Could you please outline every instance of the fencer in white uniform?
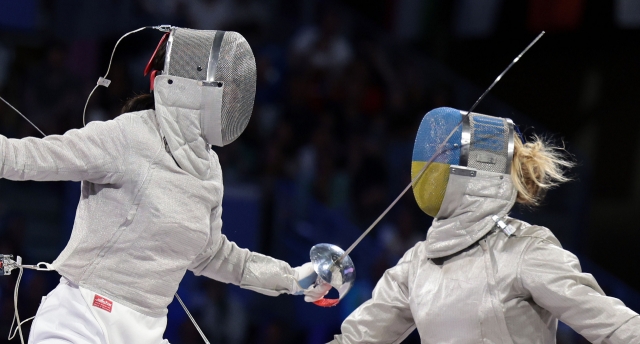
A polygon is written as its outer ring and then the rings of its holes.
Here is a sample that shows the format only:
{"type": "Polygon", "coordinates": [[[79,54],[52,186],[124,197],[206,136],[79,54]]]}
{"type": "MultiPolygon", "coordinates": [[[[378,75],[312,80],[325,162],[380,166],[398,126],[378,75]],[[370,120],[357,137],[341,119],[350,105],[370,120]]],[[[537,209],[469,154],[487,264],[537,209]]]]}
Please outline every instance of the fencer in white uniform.
{"type": "Polygon", "coordinates": [[[429,112],[424,118],[417,135],[414,149],[412,173],[418,180],[414,187],[414,195],[420,208],[434,218],[426,238],[407,251],[395,267],[387,270],[374,289],[372,297],[353,312],[343,323],[332,344],[381,343],[399,343],[416,328],[423,344],[524,343],[555,344],[558,319],[594,343],[619,344],[640,343],[640,316],[617,299],[606,296],[592,275],[582,272],[577,257],[564,249],[549,229],[531,224],[507,216],[515,202],[531,205],[537,204],[548,188],[566,180],[562,168],[571,165],[556,151],[537,138],[530,142],[522,142],[514,133],[514,125],[510,120],[440,107],[429,112]],[[417,176],[431,156],[440,152],[421,177],[417,176]],[[437,148],[444,142],[450,132],[451,136],[441,151],[437,148]]]}
{"type": "Polygon", "coordinates": [[[56,181],[68,180],[81,182],[81,195],[70,241],[51,266],[62,276],[61,283],[43,300],[31,330],[29,343],[161,343],[166,323],[167,308],[186,271],[273,296],[283,293],[304,294],[307,301],[319,300],[331,286],[302,288],[297,281],[315,274],[310,263],[294,269],[285,262],[240,248],[221,233],[223,184],[220,163],[211,145],[224,146],[237,138],[245,128],[250,117],[255,96],[256,74],[254,57],[246,40],[239,33],[172,28],[163,38],[149,65],[152,76],[153,94],[137,98],[127,105],[129,112],[107,122],[91,122],[84,128],[42,138],[9,139],[0,135],[0,177],[12,180],[56,181]]]}

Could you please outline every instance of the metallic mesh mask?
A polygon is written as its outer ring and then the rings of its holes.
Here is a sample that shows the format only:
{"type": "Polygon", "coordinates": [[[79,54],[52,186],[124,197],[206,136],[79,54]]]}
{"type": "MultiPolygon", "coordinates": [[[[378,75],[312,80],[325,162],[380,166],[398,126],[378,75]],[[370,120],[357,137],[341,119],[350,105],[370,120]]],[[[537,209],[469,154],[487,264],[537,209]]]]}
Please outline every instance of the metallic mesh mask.
{"type": "Polygon", "coordinates": [[[512,120],[473,113],[467,116],[465,111],[445,107],[432,110],[425,115],[418,130],[413,152],[411,173],[413,179],[436,152],[441,144],[458,124],[462,123],[445,144],[440,152],[420,178],[416,182],[413,187],[414,196],[420,208],[430,216],[436,217],[442,204],[449,179],[450,173],[476,173],[472,170],[478,170],[509,174],[513,157],[514,143],[514,126],[512,120]],[[468,167],[465,169],[456,169],[456,166],[468,167]]]}
{"type": "Polygon", "coordinates": [[[214,30],[196,30],[172,27],[167,40],[163,75],[167,75],[196,80],[203,86],[203,101],[200,105],[201,115],[201,128],[203,137],[208,144],[219,146],[224,146],[234,141],[245,129],[251,116],[255,97],[256,83],[256,67],[254,55],[247,41],[239,33],[214,30]]]}

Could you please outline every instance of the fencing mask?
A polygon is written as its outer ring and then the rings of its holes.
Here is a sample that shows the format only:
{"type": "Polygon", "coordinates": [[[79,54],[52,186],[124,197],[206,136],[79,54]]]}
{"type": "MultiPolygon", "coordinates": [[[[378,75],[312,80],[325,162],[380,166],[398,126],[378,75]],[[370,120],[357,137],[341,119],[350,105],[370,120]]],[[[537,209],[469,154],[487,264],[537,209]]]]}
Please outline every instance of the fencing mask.
{"type": "Polygon", "coordinates": [[[514,124],[510,119],[500,118],[474,113],[469,114],[465,111],[445,107],[432,110],[425,115],[418,130],[413,152],[411,173],[413,179],[420,172],[442,143],[460,122],[462,123],[443,146],[440,152],[422,175],[416,182],[413,187],[414,196],[419,206],[424,212],[433,217],[438,214],[444,198],[450,174],[460,173],[475,174],[475,170],[479,170],[506,174],[510,174],[511,165],[514,149],[514,124]],[[461,169],[455,167],[466,167],[461,169]]]}
{"type": "Polygon", "coordinates": [[[255,97],[256,81],[256,68],[254,55],[247,41],[239,33],[216,30],[196,30],[172,27],[170,31],[164,36],[145,70],[145,75],[150,72],[152,88],[158,90],[156,75],[161,76],[164,92],[172,94],[171,98],[182,97],[187,107],[193,110],[199,110],[199,116],[201,135],[208,144],[219,146],[227,145],[239,137],[246,127],[251,116],[255,97]],[[154,70],[153,63],[160,51],[164,53],[163,71],[154,70]],[[194,97],[194,92],[199,94],[194,97]]]}

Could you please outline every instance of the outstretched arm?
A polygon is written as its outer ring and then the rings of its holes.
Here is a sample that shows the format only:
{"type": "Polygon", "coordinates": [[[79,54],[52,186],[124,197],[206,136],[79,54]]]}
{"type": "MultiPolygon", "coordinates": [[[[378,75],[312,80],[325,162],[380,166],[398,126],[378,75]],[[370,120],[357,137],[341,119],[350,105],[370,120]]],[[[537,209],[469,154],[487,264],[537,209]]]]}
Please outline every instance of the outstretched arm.
{"type": "Polygon", "coordinates": [[[400,343],[416,328],[409,306],[408,275],[409,265],[412,257],[413,249],[410,249],[396,266],[386,271],[382,278],[377,284],[373,292],[372,298],[355,310],[343,323],[341,327],[342,334],[336,336],[332,344],[379,343],[400,343]]]}
{"type": "MultiPolygon", "coordinates": [[[[301,271],[306,269],[293,268],[286,262],[238,247],[234,242],[228,240],[226,236],[221,233],[222,222],[221,217],[222,207],[220,206],[213,210],[211,217],[211,236],[206,248],[193,262],[189,268],[197,275],[203,275],[222,282],[229,283],[270,296],[276,296],[283,293],[296,293],[302,291],[296,281],[304,276],[299,276],[301,271]]],[[[307,301],[313,301],[323,296],[319,295],[307,301]]],[[[304,293],[309,296],[310,289],[304,293]]]]}
{"type": "Polygon", "coordinates": [[[117,121],[113,120],[105,122],[91,122],[84,128],[70,130],[63,135],[51,135],[42,139],[30,137],[21,139],[9,139],[0,135],[0,177],[12,180],[56,181],[63,180],[79,181],[86,180],[98,183],[113,183],[123,177],[125,166],[124,161],[128,147],[128,143],[117,121]]]}
{"type": "Polygon", "coordinates": [[[640,319],[638,314],[628,308],[618,299],[606,296],[591,274],[582,273],[580,265],[576,256],[548,240],[542,239],[535,239],[529,245],[523,254],[520,265],[519,274],[522,287],[531,294],[534,301],[593,343],[619,344],[640,342],[640,319]]]}

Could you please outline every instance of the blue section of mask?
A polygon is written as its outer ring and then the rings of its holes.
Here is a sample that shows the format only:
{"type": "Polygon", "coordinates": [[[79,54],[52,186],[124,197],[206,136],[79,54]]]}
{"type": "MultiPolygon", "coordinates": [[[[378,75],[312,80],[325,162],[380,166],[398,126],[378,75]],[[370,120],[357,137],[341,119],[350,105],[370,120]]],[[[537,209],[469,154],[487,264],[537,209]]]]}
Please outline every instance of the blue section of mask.
{"type": "MultiPolygon", "coordinates": [[[[461,122],[462,118],[461,110],[445,107],[430,110],[424,117],[418,130],[414,147],[412,161],[428,161],[436,152],[440,145],[457,125],[461,122]]],[[[460,125],[445,145],[442,152],[433,161],[453,165],[459,165],[460,161],[460,150],[462,131],[462,125],[460,125]]]]}

